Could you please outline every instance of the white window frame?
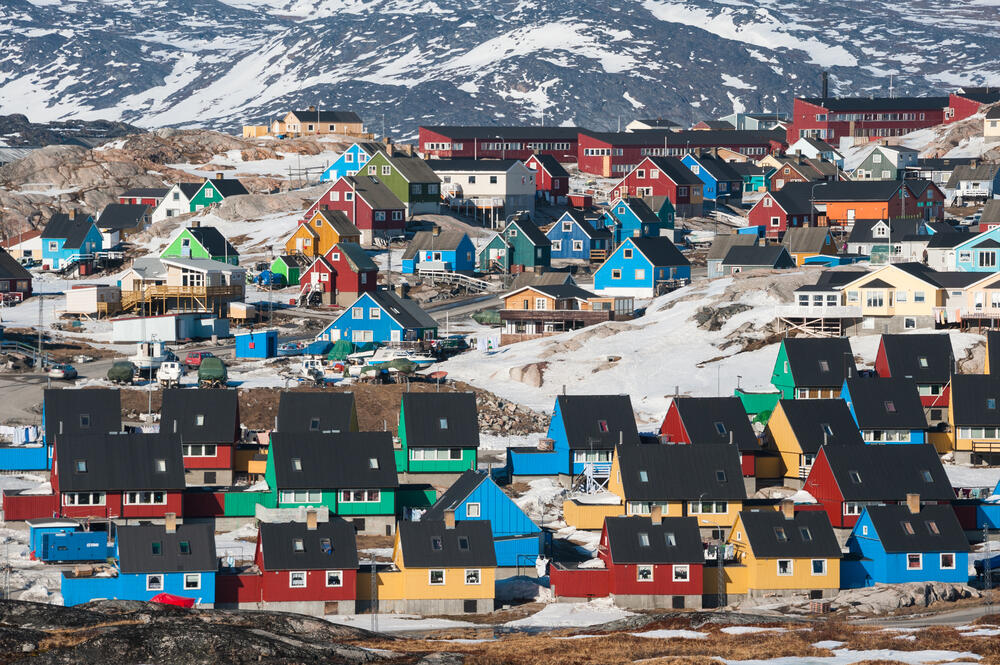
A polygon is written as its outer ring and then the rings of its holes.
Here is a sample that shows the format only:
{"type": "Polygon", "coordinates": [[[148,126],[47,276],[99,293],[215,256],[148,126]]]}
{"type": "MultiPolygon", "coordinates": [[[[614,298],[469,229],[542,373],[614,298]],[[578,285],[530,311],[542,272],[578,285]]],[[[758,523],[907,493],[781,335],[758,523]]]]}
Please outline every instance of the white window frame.
{"type": "Polygon", "coordinates": [[[470,502],[466,504],[466,518],[477,518],[481,517],[481,504],[478,502],[470,502]]]}
{"type": "Polygon", "coordinates": [[[147,574],[145,583],[146,591],[163,591],[165,587],[165,575],[162,573],[155,573],[151,574],[147,574]],[[151,586],[151,580],[156,577],[159,581],[159,586],[151,586]]]}
{"type": "Polygon", "coordinates": [[[794,576],[794,559],[776,559],[776,575],[780,577],[790,577],[794,576]],[[782,562],[787,562],[787,572],[781,572],[781,566],[782,562]]]}
{"type": "Polygon", "coordinates": [[[906,560],[907,570],[922,570],[922,553],[907,553],[906,560]],[[911,566],[911,557],[915,557],[913,556],[917,557],[917,566],[911,566]]]}
{"type": "Polygon", "coordinates": [[[827,567],[827,559],[812,559],[810,565],[810,572],[811,576],[826,576],[828,568],[827,567]],[[817,562],[822,563],[822,568],[821,572],[815,572],[815,566],[817,562]]]}
{"type": "Polygon", "coordinates": [[[470,586],[478,586],[482,584],[482,568],[474,568],[472,569],[465,569],[464,574],[464,579],[465,585],[470,586]],[[475,576],[475,581],[469,582],[469,576],[472,572],[475,576]]]}
{"type": "Polygon", "coordinates": [[[446,577],[446,569],[428,569],[428,586],[444,586],[447,584],[446,577]],[[433,575],[438,571],[441,575],[441,582],[433,582],[433,575]]]}
{"type": "Polygon", "coordinates": [[[303,588],[307,588],[308,584],[307,571],[289,571],[289,588],[294,588],[298,589],[303,588]],[[301,584],[296,584],[295,581],[297,576],[301,576],[301,584]]]}
{"type": "Polygon", "coordinates": [[[675,564],[672,568],[672,581],[677,582],[686,582],[690,581],[690,568],[688,564],[675,564]],[[683,577],[678,577],[678,572],[683,570],[683,577]]]}
{"type": "Polygon", "coordinates": [[[194,590],[201,589],[202,578],[201,577],[201,573],[184,573],[183,584],[183,588],[186,590],[194,590]],[[195,585],[189,585],[189,578],[195,581],[195,585]]]}
{"type": "Polygon", "coordinates": [[[636,567],[636,582],[641,583],[654,582],[654,565],[650,564],[638,564],[636,567]],[[640,572],[645,570],[649,570],[649,575],[648,579],[643,579],[640,572]]]}
{"type": "Polygon", "coordinates": [[[153,505],[167,505],[168,501],[168,493],[165,491],[128,491],[124,493],[123,501],[124,505],[142,505],[146,506],[153,505]],[[151,495],[150,501],[145,501],[141,500],[141,494],[147,494],[151,495]],[[157,495],[161,496],[163,500],[156,500],[157,495]]]}
{"type": "Polygon", "coordinates": [[[62,504],[65,506],[102,506],[106,505],[106,493],[102,492],[62,492],[62,504]],[[78,503],[80,495],[87,495],[93,498],[96,494],[99,498],[99,503],[78,503]]]}
{"type": "Polygon", "coordinates": [[[955,553],[940,553],[939,566],[941,570],[955,570],[956,568],[957,557],[955,553]],[[946,566],[943,559],[947,556],[951,556],[951,566],[946,566]]]}
{"type": "Polygon", "coordinates": [[[326,570],[325,585],[328,588],[336,588],[343,587],[343,570],[326,570]],[[332,573],[338,576],[339,582],[335,584],[330,584],[330,577],[332,573]]]}

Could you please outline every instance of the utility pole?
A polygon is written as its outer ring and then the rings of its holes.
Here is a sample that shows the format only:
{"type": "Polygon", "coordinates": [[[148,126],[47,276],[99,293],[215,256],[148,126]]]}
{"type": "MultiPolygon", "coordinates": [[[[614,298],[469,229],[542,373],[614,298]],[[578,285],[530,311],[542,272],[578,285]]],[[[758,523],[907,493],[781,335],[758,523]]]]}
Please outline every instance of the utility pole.
{"type": "Polygon", "coordinates": [[[38,303],[39,307],[38,312],[38,324],[37,353],[36,372],[42,372],[43,371],[42,349],[43,345],[42,341],[43,337],[43,297],[40,293],[38,296],[38,303]]]}
{"type": "Polygon", "coordinates": [[[720,533],[719,543],[717,549],[717,607],[720,608],[727,606],[727,596],[725,582],[724,560],[725,542],[720,533]]]}
{"type": "Polygon", "coordinates": [[[373,632],[378,632],[378,598],[377,569],[375,555],[372,554],[370,566],[370,576],[371,580],[370,585],[371,609],[371,625],[370,627],[373,632]]]}
{"type": "Polygon", "coordinates": [[[985,602],[985,614],[988,615],[992,613],[992,575],[990,559],[990,547],[988,529],[988,524],[984,521],[983,528],[983,538],[985,546],[985,557],[983,560],[984,584],[985,602]]]}

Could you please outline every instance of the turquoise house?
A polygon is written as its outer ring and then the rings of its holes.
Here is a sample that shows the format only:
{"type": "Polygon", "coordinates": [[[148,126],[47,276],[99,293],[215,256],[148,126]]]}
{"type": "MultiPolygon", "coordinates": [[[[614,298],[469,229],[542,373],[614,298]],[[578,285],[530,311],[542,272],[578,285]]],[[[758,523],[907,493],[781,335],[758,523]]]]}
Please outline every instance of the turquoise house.
{"type": "Polygon", "coordinates": [[[346,150],[321,174],[320,182],[335,182],[342,177],[356,175],[380,149],[380,143],[354,143],[346,150]]]}
{"type": "Polygon", "coordinates": [[[653,298],[671,286],[690,280],[691,272],[690,263],[667,237],[628,237],[621,243],[595,273],[595,290],[602,295],[629,295],[639,298],[653,298]]]}
{"type": "Polygon", "coordinates": [[[954,247],[956,271],[993,273],[998,271],[998,255],[1000,255],[1000,226],[990,230],[977,234],[954,247]]]}

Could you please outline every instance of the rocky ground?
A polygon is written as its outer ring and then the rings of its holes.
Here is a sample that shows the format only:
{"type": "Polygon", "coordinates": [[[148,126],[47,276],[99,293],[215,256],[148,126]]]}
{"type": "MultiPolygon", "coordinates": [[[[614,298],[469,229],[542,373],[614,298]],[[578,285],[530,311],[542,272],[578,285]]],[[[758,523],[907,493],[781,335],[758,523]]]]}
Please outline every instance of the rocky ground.
{"type": "Polygon", "coordinates": [[[90,121],[74,120],[45,123],[33,123],[23,114],[0,115],[0,136],[5,144],[14,147],[34,147],[61,144],[82,145],[87,147],[101,143],[108,139],[143,132],[140,128],[126,123],[103,120],[90,121]]]}

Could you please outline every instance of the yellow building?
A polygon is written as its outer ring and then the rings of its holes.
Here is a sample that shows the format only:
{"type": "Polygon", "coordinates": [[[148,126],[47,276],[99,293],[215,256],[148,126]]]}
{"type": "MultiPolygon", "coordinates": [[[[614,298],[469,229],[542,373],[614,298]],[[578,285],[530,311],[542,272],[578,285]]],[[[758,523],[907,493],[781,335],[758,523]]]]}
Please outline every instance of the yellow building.
{"type": "Polygon", "coordinates": [[[935,271],[919,263],[900,263],[887,265],[846,284],[841,290],[844,295],[844,306],[859,307],[863,319],[862,328],[884,330],[885,325],[892,332],[933,326],[945,317],[947,298],[945,291],[935,279],[935,271]]]}
{"type": "Polygon", "coordinates": [[[801,266],[805,264],[806,259],[820,255],[833,256],[838,255],[838,247],[827,227],[793,227],[788,229],[782,239],[782,243],[795,261],[797,266],[801,266]]]}
{"type": "Polygon", "coordinates": [[[299,225],[286,242],[285,249],[288,254],[302,254],[308,257],[313,258],[324,256],[338,243],[345,242],[360,244],[361,232],[347,217],[342,211],[319,209],[307,221],[299,225]]]}
{"type": "MultiPolygon", "coordinates": [[[[446,511],[444,521],[398,522],[392,558],[392,565],[376,572],[378,608],[380,612],[394,612],[424,614],[488,613],[494,610],[496,557],[490,521],[484,520],[455,521],[454,511],[446,511]]],[[[371,573],[363,572],[357,576],[358,609],[371,607],[371,573]]]]}
{"type": "Polygon", "coordinates": [[[822,445],[865,445],[857,426],[844,399],[821,399],[799,400],[783,399],[778,402],[768,422],[764,440],[765,449],[777,452],[780,458],[781,474],[784,486],[801,488],[804,483],[822,445]]]}
{"type": "Polygon", "coordinates": [[[949,421],[951,425],[950,433],[957,462],[966,463],[984,461],[995,464],[1000,461],[1000,375],[986,374],[954,374],[951,378],[949,394],[949,421]]]}
{"type": "MultiPolygon", "coordinates": [[[[760,597],[770,595],[792,596],[803,595],[809,598],[820,598],[835,595],[840,588],[840,570],[841,550],[826,512],[821,510],[795,512],[791,502],[784,502],[781,510],[745,511],[740,513],[728,541],[728,548],[732,548],[735,561],[726,567],[726,591],[728,603],[738,596],[760,597]]],[[[706,575],[706,582],[713,576],[706,575]]]]}
{"type": "Polygon", "coordinates": [[[359,116],[351,111],[326,111],[318,110],[314,105],[305,110],[288,112],[282,119],[271,122],[271,134],[284,134],[296,136],[310,135],[337,134],[352,136],[368,136],[364,131],[364,126],[359,116]]]}
{"type": "Polygon", "coordinates": [[[269,128],[267,125],[244,125],[242,129],[243,138],[256,138],[268,136],[269,128]]]}

